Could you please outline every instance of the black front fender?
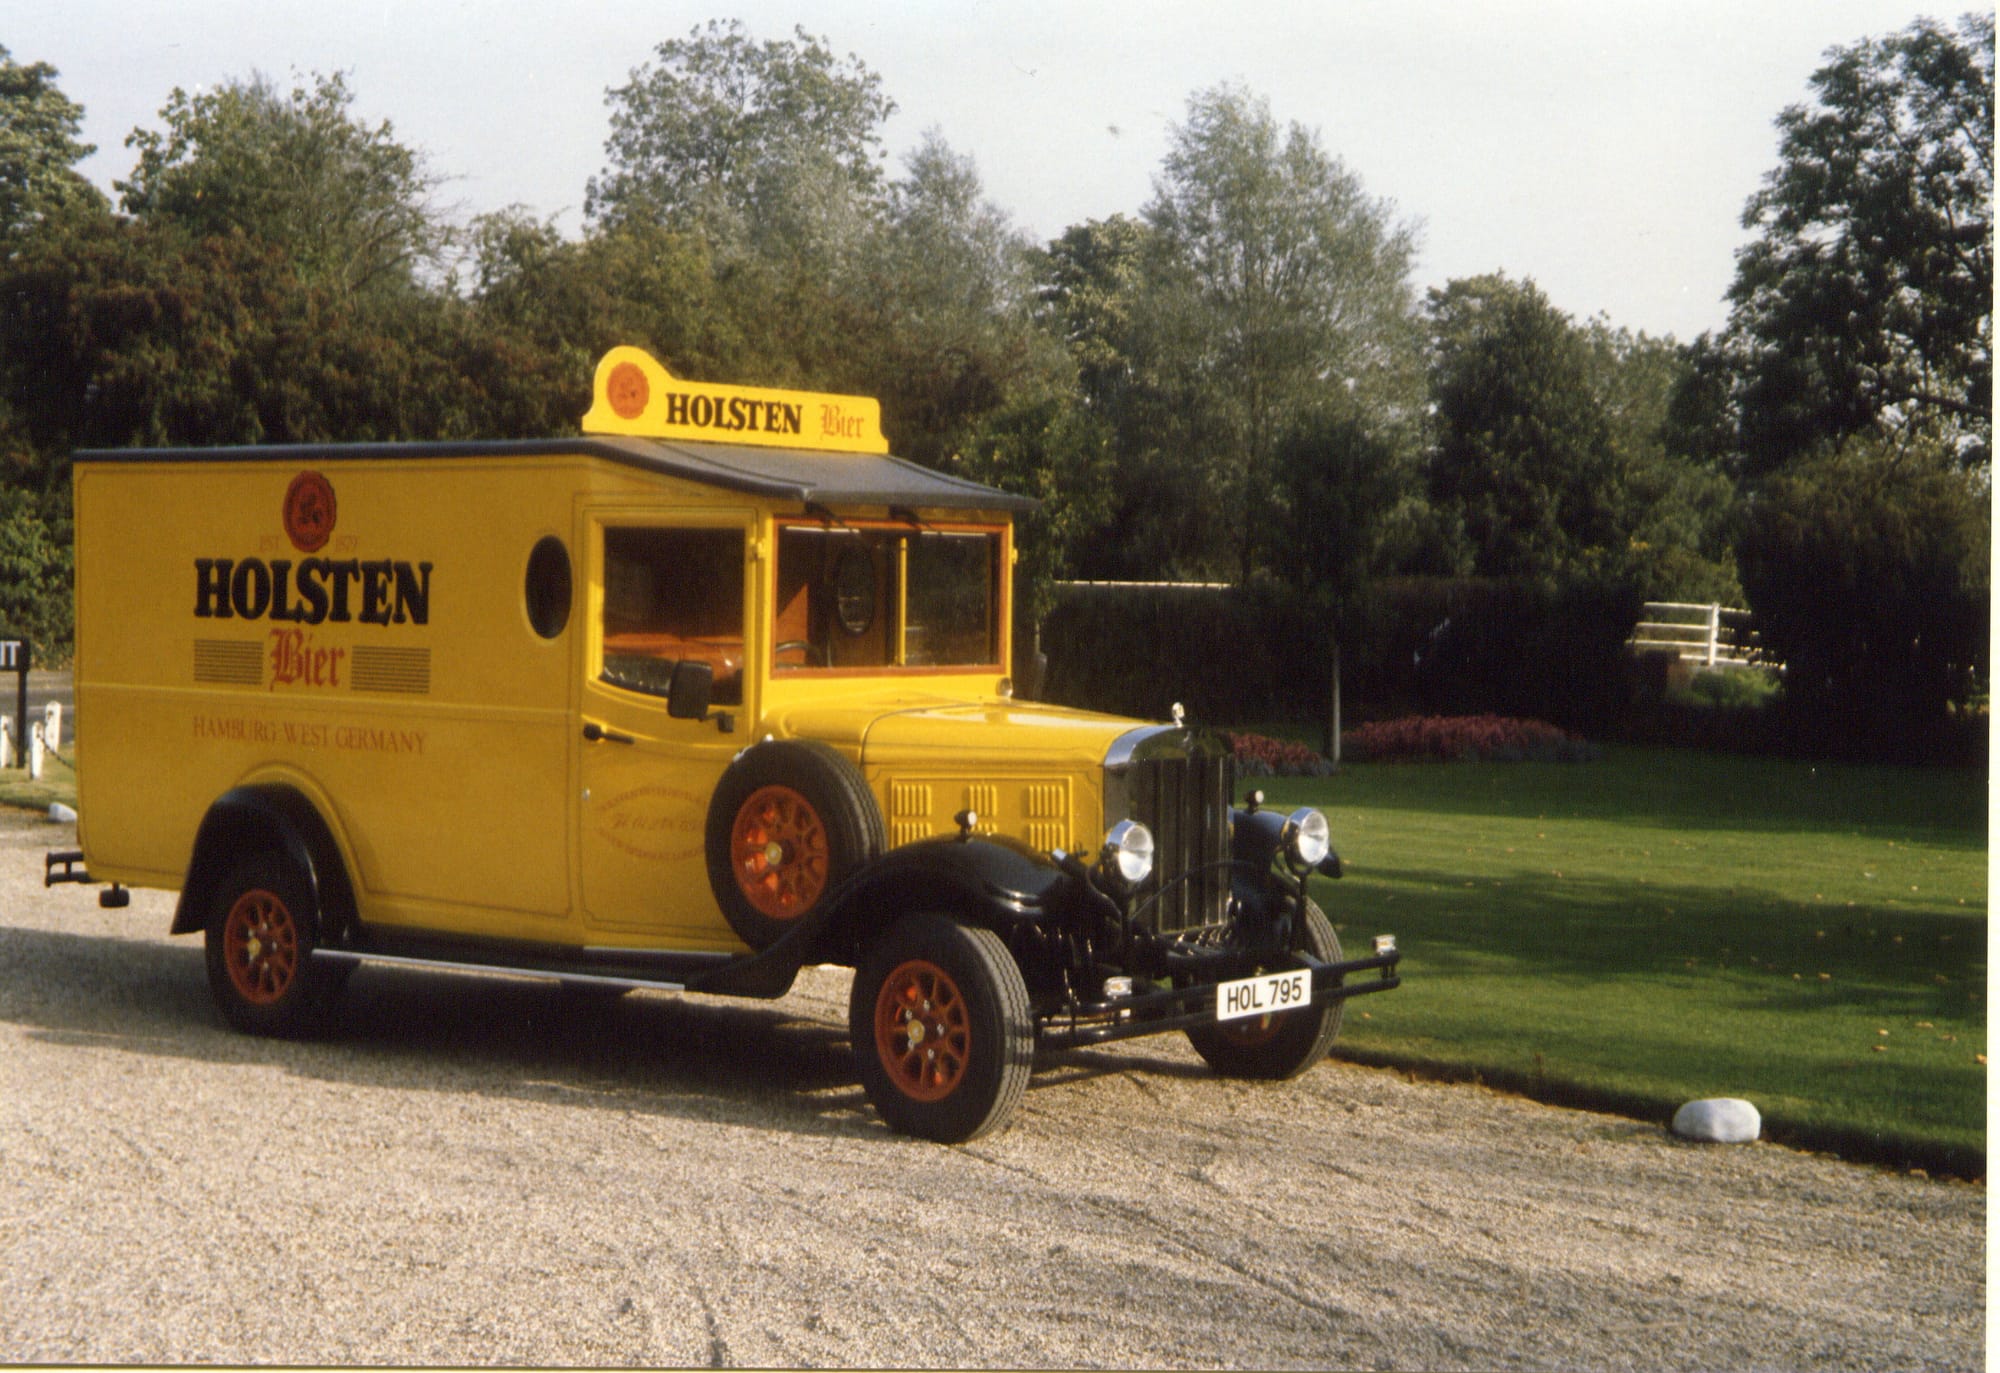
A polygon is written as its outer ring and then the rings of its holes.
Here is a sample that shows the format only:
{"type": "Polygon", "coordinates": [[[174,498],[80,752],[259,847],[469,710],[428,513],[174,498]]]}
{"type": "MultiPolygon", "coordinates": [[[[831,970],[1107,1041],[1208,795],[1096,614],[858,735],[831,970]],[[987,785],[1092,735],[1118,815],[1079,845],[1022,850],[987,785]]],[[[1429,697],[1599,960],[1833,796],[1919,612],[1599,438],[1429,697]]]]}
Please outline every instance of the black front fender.
{"type": "Polygon", "coordinates": [[[990,928],[1008,942],[1021,926],[1038,923],[1063,901],[1063,889],[1073,881],[1046,856],[1007,838],[935,838],[891,850],[861,870],[818,909],[760,953],[690,982],[691,990],[758,996],[782,996],[801,967],[810,962],[856,963],[870,943],[905,914],[934,910],[968,924],[990,928]]]}
{"type": "Polygon", "coordinates": [[[1050,910],[1059,890],[1072,880],[1047,856],[1009,839],[972,837],[927,840],[890,851],[858,877],[839,902],[825,933],[846,952],[855,952],[904,913],[919,910],[940,910],[964,922],[991,928],[1005,939],[1020,925],[1038,923],[1050,910]]]}

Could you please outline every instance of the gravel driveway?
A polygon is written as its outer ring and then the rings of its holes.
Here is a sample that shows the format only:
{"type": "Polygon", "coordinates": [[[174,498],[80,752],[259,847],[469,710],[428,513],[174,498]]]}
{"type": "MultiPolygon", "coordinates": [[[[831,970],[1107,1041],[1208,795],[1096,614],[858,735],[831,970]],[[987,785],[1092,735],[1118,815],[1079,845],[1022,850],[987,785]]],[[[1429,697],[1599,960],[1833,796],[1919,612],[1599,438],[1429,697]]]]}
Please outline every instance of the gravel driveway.
{"type": "Polygon", "coordinates": [[[68,830],[11,814],[0,819],[0,1361],[516,1364],[1978,1369],[1984,1357],[1984,1191],[1769,1147],[1696,1147],[1651,1125],[1333,1063],[1288,1086],[1219,1082],[1174,1038],[1062,1056],[1044,1064],[1011,1131],[955,1150],[889,1136],[870,1113],[847,1064],[844,973],[813,970],[777,1004],[640,993],[609,1007],[575,1003],[546,983],[363,968],[328,1036],[310,1044],[254,1040],[225,1031],[208,1005],[198,941],[165,937],[172,897],[140,892],[129,911],[99,911],[89,890],[40,887],[41,850],[74,842],[68,830]]]}

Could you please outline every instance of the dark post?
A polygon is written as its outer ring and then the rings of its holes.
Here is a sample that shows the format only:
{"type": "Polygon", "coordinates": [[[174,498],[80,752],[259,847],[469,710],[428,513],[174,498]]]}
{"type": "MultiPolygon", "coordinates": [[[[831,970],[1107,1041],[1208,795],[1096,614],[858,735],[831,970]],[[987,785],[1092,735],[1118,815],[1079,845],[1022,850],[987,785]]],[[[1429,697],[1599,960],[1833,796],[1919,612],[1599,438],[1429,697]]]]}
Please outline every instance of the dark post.
{"type": "Polygon", "coordinates": [[[1332,641],[1331,658],[1331,695],[1326,747],[1324,755],[1337,771],[1341,762],[1340,746],[1342,727],[1342,714],[1340,668],[1340,650],[1337,637],[1332,641]]]}
{"type": "Polygon", "coordinates": [[[24,768],[28,765],[30,726],[27,718],[28,678],[31,653],[29,642],[23,638],[0,638],[0,671],[14,671],[17,675],[16,746],[24,768]]]}

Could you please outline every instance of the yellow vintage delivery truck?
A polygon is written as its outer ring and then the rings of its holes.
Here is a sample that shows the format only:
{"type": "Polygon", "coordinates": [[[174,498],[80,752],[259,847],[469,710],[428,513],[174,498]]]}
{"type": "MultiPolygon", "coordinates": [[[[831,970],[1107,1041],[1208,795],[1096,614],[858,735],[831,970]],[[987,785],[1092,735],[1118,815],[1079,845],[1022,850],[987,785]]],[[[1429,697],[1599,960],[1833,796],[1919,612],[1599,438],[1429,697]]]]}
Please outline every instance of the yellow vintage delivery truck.
{"type": "Polygon", "coordinates": [[[1305,878],[1338,871],[1323,815],[1233,804],[1231,759],[1202,733],[1016,700],[1009,685],[1011,520],[1029,501],[893,458],[872,399],[687,382],[638,349],[615,348],[599,364],[583,437],[519,441],[88,451],[75,455],[79,851],[49,856],[51,879],[180,892],[172,931],[203,935],[211,993],[231,1024],[259,1035],[304,1032],[361,961],[539,974],[578,987],[656,987],[774,998],[811,962],[853,967],[850,1026],[858,1076],[890,1126],[935,1140],[961,1141],[1001,1125],[1019,1104],[1036,1052],[1179,1030],[1220,1073],[1285,1079],[1327,1054],[1347,997],[1397,985],[1394,939],[1347,961],[1305,878]]]}

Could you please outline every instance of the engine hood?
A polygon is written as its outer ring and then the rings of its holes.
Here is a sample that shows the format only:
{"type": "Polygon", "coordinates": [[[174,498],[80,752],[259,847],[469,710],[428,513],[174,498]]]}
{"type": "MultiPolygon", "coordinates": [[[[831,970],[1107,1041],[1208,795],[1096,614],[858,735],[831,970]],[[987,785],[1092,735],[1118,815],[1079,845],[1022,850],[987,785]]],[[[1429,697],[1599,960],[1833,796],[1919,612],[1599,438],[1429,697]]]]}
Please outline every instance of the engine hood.
{"type": "Polygon", "coordinates": [[[783,736],[817,739],[858,757],[865,770],[949,765],[957,769],[1013,769],[1024,766],[1086,769],[1100,767],[1114,741],[1143,725],[1135,720],[1045,704],[992,698],[983,700],[874,701],[856,700],[799,706],[771,713],[766,727],[783,736]]]}

